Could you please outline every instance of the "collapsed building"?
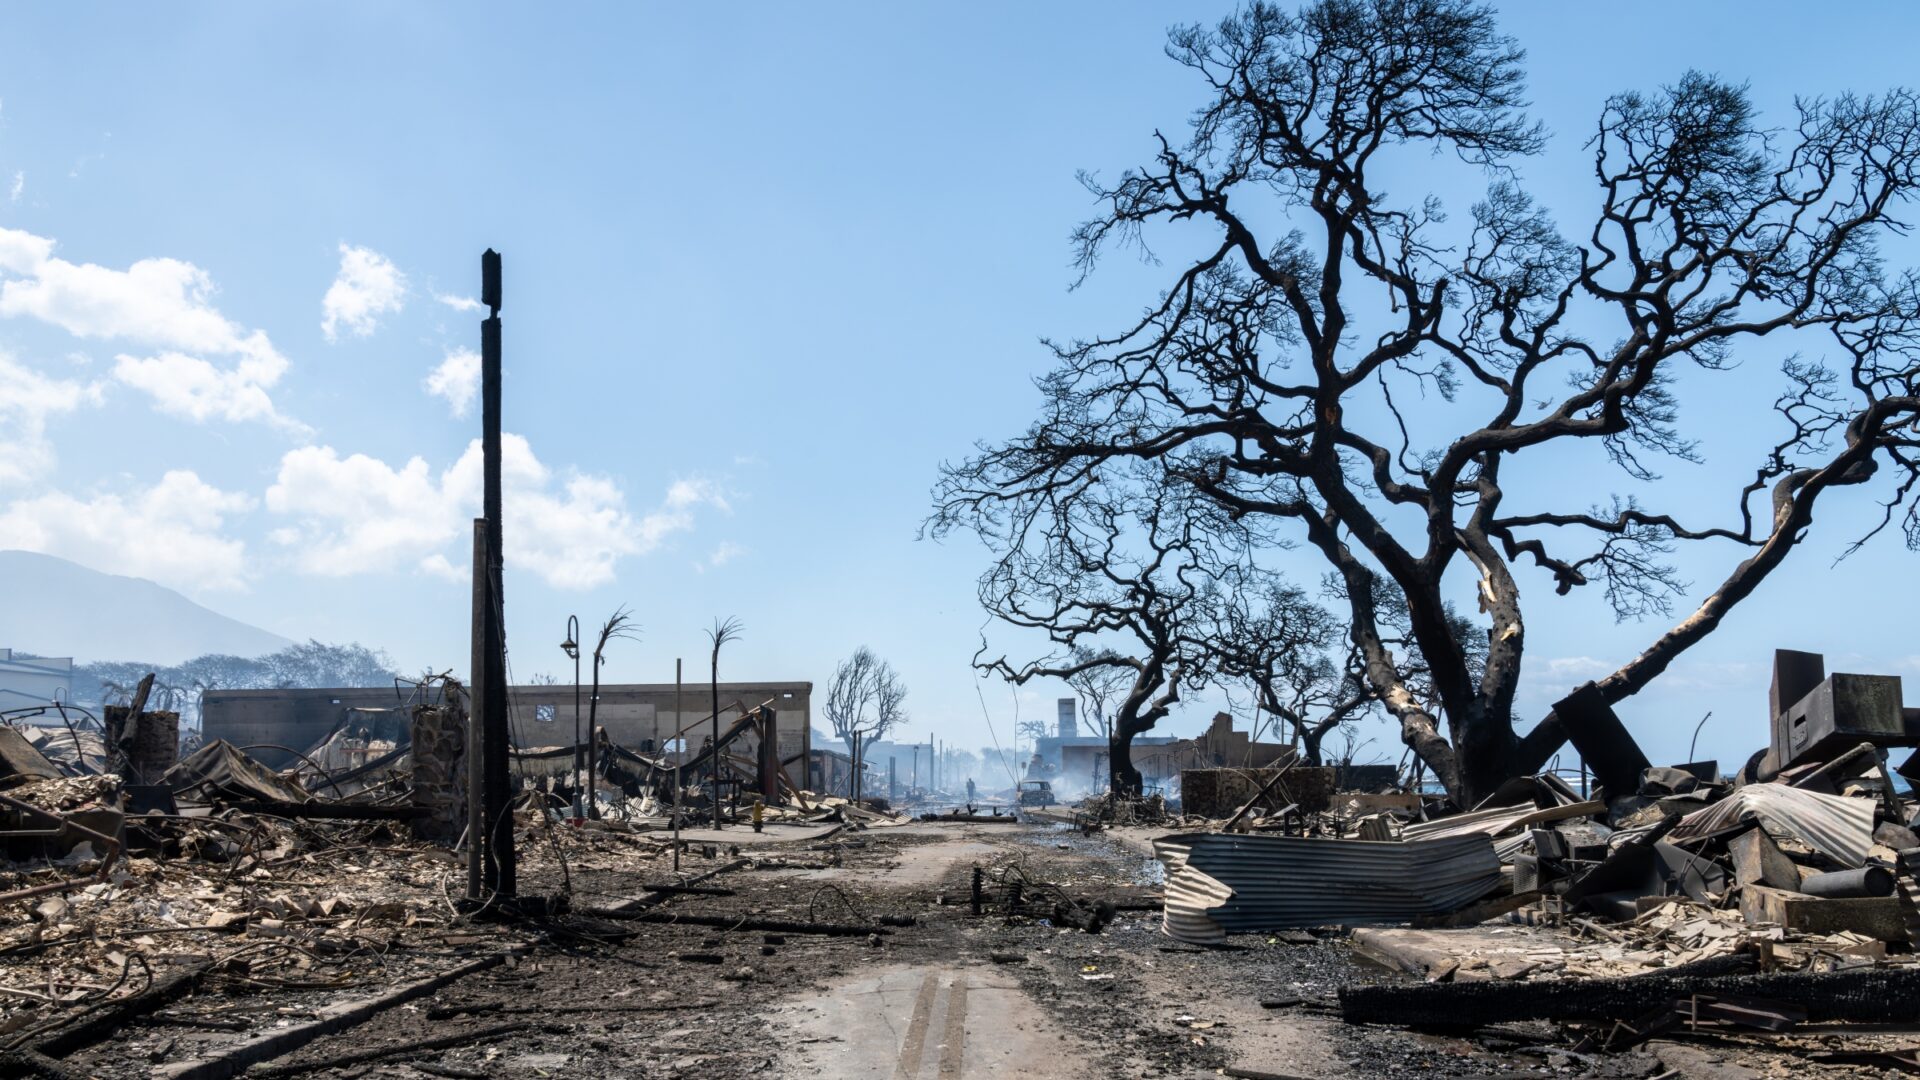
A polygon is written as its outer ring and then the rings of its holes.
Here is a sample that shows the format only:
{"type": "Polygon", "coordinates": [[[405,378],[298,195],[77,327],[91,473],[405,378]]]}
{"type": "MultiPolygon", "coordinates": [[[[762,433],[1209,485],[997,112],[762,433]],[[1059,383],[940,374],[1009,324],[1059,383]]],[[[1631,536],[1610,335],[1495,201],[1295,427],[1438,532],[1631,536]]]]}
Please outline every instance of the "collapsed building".
{"type": "MultiPolygon", "coordinates": [[[[444,705],[444,689],[430,686],[406,695],[390,687],[206,691],[202,703],[204,737],[243,747],[268,766],[282,768],[294,765],[299,754],[319,751],[338,736],[391,750],[407,742],[413,704],[444,705]]],[[[581,687],[576,717],[576,696],[570,684],[522,685],[509,689],[509,729],[514,747],[523,752],[573,746],[576,730],[584,744],[590,718],[608,746],[654,759],[674,760],[695,754],[712,735],[711,686],[703,684],[607,684],[600,686],[597,706],[590,701],[592,690],[581,687]]],[[[778,713],[778,755],[799,786],[825,791],[831,763],[812,760],[810,681],[724,682],[718,686],[723,728],[737,712],[765,706],[778,713]],[[807,758],[804,779],[799,762],[807,758]]],[[[732,753],[757,755],[759,734],[755,728],[737,735],[732,753]]]]}

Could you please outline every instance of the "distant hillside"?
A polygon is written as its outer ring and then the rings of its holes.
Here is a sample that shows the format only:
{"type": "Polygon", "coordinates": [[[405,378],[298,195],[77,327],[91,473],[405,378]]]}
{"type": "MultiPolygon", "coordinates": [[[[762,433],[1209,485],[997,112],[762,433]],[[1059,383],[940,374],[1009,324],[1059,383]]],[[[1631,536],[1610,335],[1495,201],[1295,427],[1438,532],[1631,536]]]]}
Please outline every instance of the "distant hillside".
{"type": "Polygon", "coordinates": [[[46,656],[72,656],[81,662],[124,661],[171,665],[211,652],[254,658],[293,645],[289,639],[211,611],[177,592],[147,580],[101,573],[57,557],[17,550],[0,550],[0,646],[46,656]]]}

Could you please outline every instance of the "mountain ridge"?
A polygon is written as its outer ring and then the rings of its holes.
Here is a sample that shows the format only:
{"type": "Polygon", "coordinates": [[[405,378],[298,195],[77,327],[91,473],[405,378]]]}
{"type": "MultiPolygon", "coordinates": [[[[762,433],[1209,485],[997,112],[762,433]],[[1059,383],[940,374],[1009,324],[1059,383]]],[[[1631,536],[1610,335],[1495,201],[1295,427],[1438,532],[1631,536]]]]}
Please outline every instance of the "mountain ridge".
{"type": "Polygon", "coordinates": [[[45,656],[72,656],[79,662],[120,661],[172,665],[209,653],[256,657],[293,645],[293,640],[211,610],[180,593],[147,579],[101,572],[60,557],[16,549],[0,550],[0,646],[45,656]]]}

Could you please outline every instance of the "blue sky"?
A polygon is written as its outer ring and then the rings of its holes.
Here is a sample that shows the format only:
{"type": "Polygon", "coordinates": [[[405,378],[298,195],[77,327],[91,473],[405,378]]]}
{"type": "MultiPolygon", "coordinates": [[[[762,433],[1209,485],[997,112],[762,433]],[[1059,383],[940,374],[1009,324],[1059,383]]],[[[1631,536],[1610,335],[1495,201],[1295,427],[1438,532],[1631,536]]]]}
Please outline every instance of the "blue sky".
{"type": "MultiPolygon", "coordinates": [[[[913,726],[971,748],[989,741],[969,661],[983,621],[972,594],[980,550],[915,540],[937,462],[1024,426],[1039,399],[1027,381],[1049,364],[1036,339],[1112,330],[1149,298],[1165,272],[1117,258],[1075,293],[1065,236],[1092,208],[1075,170],[1120,171],[1147,153],[1153,130],[1179,130],[1199,88],[1159,51],[1169,21],[1218,15],[1226,5],[579,5],[559,19],[531,5],[415,4],[126,6],[81,18],[54,4],[9,9],[0,39],[0,422],[0,541],[162,581],[217,609],[286,635],[375,644],[408,669],[466,666],[465,550],[478,405],[459,414],[477,343],[477,256],[490,245],[506,256],[506,428],[515,435],[507,601],[515,673],[561,672],[564,619],[632,607],[645,638],[613,648],[609,679],[670,680],[675,656],[704,671],[704,625],[737,614],[748,627],[724,674],[826,681],[835,660],[864,642],[895,662],[912,688],[913,726]]],[[[1812,21],[1803,5],[1512,5],[1502,22],[1529,49],[1535,110],[1557,137],[1526,177],[1573,230],[1592,207],[1580,145],[1608,91],[1655,86],[1694,66],[1751,82],[1763,110],[1782,120],[1793,95],[1881,89],[1908,77],[1913,11],[1888,3],[1812,21]]],[[[1623,714],[1656,758],[1681,758],[1695,720],[1712,708],[1702,751],[1739,758],[1762,741],[1767,659],[1776,644],[1826,650],[1838,668],[1920,675],[1920,646],[1888,596],[1913,598],[1913,558],[1889,541],[1835,568],[1831,559],[1865,518],[1865,499],[1847,491],[1823,512],[1807,551],[1623,714]]],[[[1615,626],[1596,596],[1559,601],[1531,580],[1528,710],[1635,652],[1657,624],[1615,626]]],[[[1779,356],[1763,355],[1692,414],[1712,456],[1703,468],[1671,470],[1671,495],[1725,507],[1724,479],[1749,468],[1750,412],[1779,356]]],[[[981,688],[1006,740],[1015,698],[991,683],[981,688]]],[[[1688,556],[1688,577],[1715,580],[1732,554],[1688,556]]],[[[1019,709],[1046,714],[1058,688],[1034,686],[1019,709]]],[[[85,642],[0,643],[85,655],[85,642]]],[[[1211,711],[1197,705],[1168,725],[1186,734],[1211,711]]],[[[1376,729],[1369,752],[1398,756],[1391,733],[1376,729]]]]}

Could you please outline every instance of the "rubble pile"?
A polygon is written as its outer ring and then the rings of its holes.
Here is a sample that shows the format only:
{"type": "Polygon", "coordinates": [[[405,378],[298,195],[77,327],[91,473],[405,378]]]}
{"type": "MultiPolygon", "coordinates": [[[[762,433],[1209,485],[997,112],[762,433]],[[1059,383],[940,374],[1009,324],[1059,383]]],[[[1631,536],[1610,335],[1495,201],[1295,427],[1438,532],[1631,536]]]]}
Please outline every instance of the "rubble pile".
{"type": "MultiPolygon", "coordinates": [[[[334,731],[311,748],[239,746],[176,736],[177,717],[131,707],[115,710],[109,729],[0,726],[0,950],[0,1060],[23,1061],[44,1073],[70,1050],[99,1040],[129,1019],[166,1009],[148,1021],[204,1033],[244,1032],[257,1021],[245,996],[272,992],[278,1006],[299,998],[310,1012],[355,989],[393,1000],[540,940],[578,940],[580,931],[539,916],[502,927],[490,905],[467,903],[469,865],[464,712],[426,705],[415,711],[412,741],[369,740],[334,731]],[[264,763],[268,750],[292,762],[286,769],[264,763]]],[[[515,837],[527,877],[558,889],[542,903],[547,916],[655,921],[663,899],[731,893],[695,882],[728,869],[789,867],[791,860],[739,858],[739,846],[678,839],[678,831],[713,823],[711,776],[683,766],[677,822],[671,766],[610,752],[599,761],[597,818],[577,816],[572,797],[581,777],[522,767],[512,773],[515,837]],[[682,854],[724,861],[698,877],[677,874],[682,854]]],[[[840,831],[905,824],[910,819],[842,798],[789,789],[773,800],[747,784],[751,763],[722,752],[723,826],[805,830],[821,849],[840,831]]],[[[781,924],[796,932],[828,932],[806,921],[781,924]]],[[[838,857],[830,851],[808,866],[828,866],[838,857]]],[[[538,762],[541,750],[514,755],[538,762]]],[[[860,937],[885,929],[859,925],[860,937]]]]}
{"type": "MultiPolygon", "coordinates": [[[[1796,998],[1794,979],[1874,973],[1920,980],[1920,802],[1893,777],[1920,774],[1920,754],[1890,769],[1887,749],[1920,746],[1920,710],[1902,710],[1897,677],[1826,675],[1818,655],[1782,652],[1776,660],[1771,743],[1729,777],[1711,760],[1664,767],[1650,764],[1589,686],[1555,708],[1598,783],[1551,774],[1515,779],[1468,809],[1420,792],[1335,795],[1325,811],[1302,813],[1286,791],[1284,766],[1234,817],[1154,842],[1167,874],[1164,930],[1178,939],[1217,944],[1229,933],[1327,925],[1347,927],[1359,951],[1423,978],[1420,988],[1357,987],[1342,997],[1348,1019],[1378,1021],[1402,1006],[1449,1017],[1443,996],[1476,984],[1585,985],[1597,992],[1612,980],[1634,980],[1650,1006],[1689,978],[1760,978],[1781,1001],[1796,998]]],[[[1674,1008],[1650,1019],[1594,1006],[1616,1023],[1669,1029],[1674,1008]]],[[[1805,1020],[1806,1012],[1749,1003],[1782,1032],[1805,1020]]],[[[1474,1003],[1522,1001],[1472,990],[1474,1003]]]]}
{"type": "Polygon", "coordinates": [[[1157,793],[1144,797],[1129,796],[1110,791],[1082,799],[1074,808],[1073,819],[1075,824],[1100,826],[1165,825],[1181,823],[1184,819],[1171,810],[1164,796],[1157,793]]]}

